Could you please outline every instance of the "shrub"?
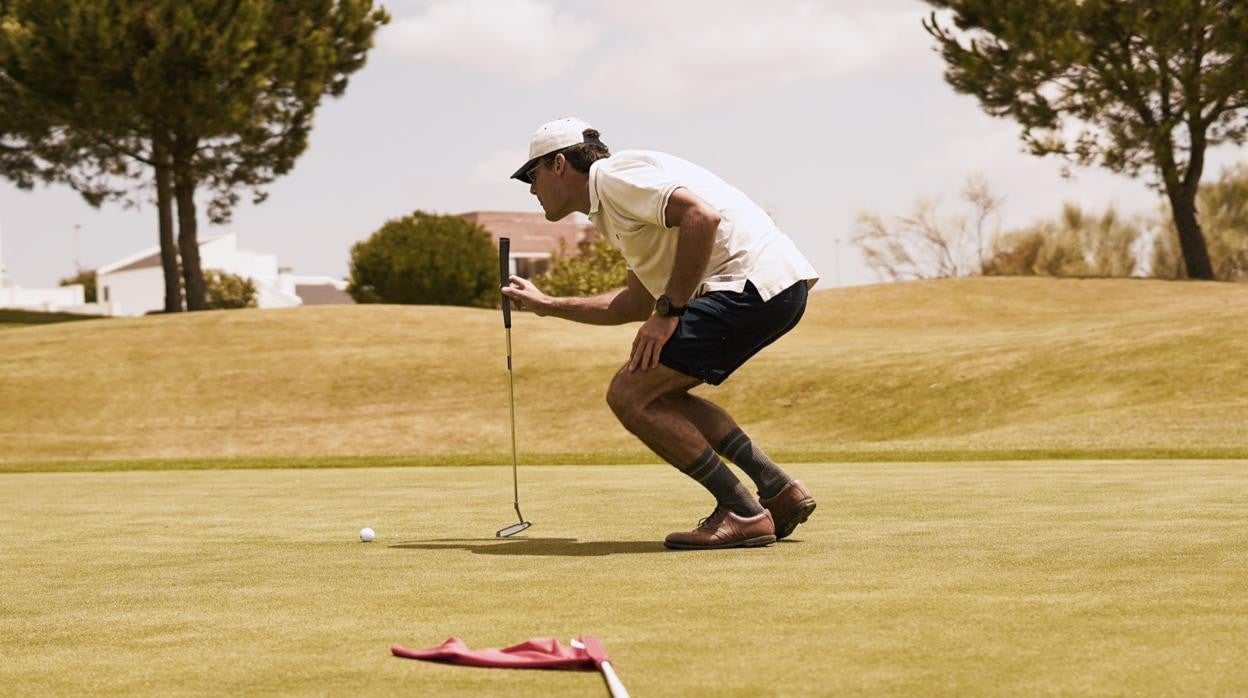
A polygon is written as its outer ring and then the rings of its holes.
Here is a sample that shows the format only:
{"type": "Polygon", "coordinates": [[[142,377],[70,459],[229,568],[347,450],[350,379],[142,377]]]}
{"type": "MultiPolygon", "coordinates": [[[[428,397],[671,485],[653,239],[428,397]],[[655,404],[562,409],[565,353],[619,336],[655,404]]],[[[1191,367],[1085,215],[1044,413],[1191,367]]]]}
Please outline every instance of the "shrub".
{"type": "Polygon", "coordinates": [[[1112,208],[1097,216],[1087,214],[1079,206],[1067,203],[1058,219],[1038,223],[1030,227],[1005,233],[992,241],[992,253],[984,265],[984,275],[1013,276],[1101,277],[1126,277],[1134,275],[1139,266],[1135,250],[1145,227],[1141,220],[1126,220],[1112,208]]]}
{"type": "Polygon", "coordinates": [[[445,216],[416,211],[410,215],[388,221],[366,240],[355,244],[351,249],[350,274],[347,292],[359,303],[426,304],[491,307],[497,302],[499,285],[496,249],[489,233],[483,228],[457,216],[445,216]]]}
{"type": "Polygon", "coordinates": [[[595,295],[625,286],[627,279],[627,265],[621,253],[611,245],[605,235],[599,234],[575,254],[570,254],[565,242],[561,240],[558,251],[553,254],[549,269],[533,279],[534,283],[546,293],[559,296],[586,296],[595,295]]]}
{"type": "Polygon", "coordinates": [[[204,270],[205,295],[205,309],[228,309],[251,308],[257,307],[257,290],[253,281],[249,278],[218,270],[204,270]]]}
{"type": "Polygon", "coordinates": [[[97,299],[97,275],[95,270],[80,270],[73,276],[60,279],[59,286],[68,286],[79,284],[84,285],[84,303],[95,303],[97,299]]]}
{"type": "Polygon", "coordinates": [[[901,280],[964,277],[983,273],[986,241],[992,236],[1002,200],[991,192],[986,179],[978,175],[970,175],[964,182],[962,198],[970,207],[969,215],[944,215],[935,200],[919,199],[910,214],[894,216],[891,221],[873,212],[859,212],[851,241],[860,248],[867,264],[887,280],[901,280]]]}

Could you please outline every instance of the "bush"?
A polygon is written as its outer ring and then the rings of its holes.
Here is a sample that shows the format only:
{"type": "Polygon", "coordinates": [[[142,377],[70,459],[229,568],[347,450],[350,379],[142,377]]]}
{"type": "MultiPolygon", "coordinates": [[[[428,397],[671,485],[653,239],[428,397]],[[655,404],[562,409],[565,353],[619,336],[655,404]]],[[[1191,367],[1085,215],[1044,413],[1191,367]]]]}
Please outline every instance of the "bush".
{"type": "Polygon", "coordinates": [[[497,250],[489,233],[483,228],[457,216],[443,216],[417,211],[408,216],[388,221],[366,240],[355,244],[351,249],[350,276],[347,291],[359,303],[429,304],[486,307],[494,307],[499,295],[497,250]]]}
{"type": "Polygon", "coordinates": [[[218,270],[207,269],[203,272],[205,287],[205,310],[252,308],[257,307],[257,290],[253,281],[249,278],[218,270]]]}
{"type": "Polygon", "coordinates": [[[59,280],[59,285],[63,287],[79,284],[84,285],[84,303],[95,303],[97,299],[97,275],[95,270],[81,270],[72,277],[63,278],[59,280]]]}
{"type": "Polygon", "coordinates": [[[979,175],[967,176],[963,186],[962,198],[970,207],[969,215],[944,215],[935,200],[919,199],[910,214],[895,216],[890,221],[872,212],[858,213],[852,242],[859,247],[867,264],[887,280],[902,280],[964,277],[982,273],[984,265],[984,247],[993,232],[1002,200],[992,193],[986,179],[979,175]]]}
{"type": "Polygon", "coordinates": [[[627,282],[627,265],[621,253],[611,245],[605,235],[599,234],[574,255],[569,253],[565,242],[561,240],[559,248],[552,256],[550,268],[532,280],[545,293],[558,296],[588,296],[595,295],[625,286],[627,282]]]}
{"type": "Polygon", "coordinates": [[[1027,228],[1008,232],[993,240],[991,255],[984,265],[984,275],[1004,276],[1107,277],[1128,277],[1134,275],[1138,267],[1136,248],[1144,229],[1143,222],[1125,220],[1112,207],[1099,216],[1088,215],[1077,205],[1066,204],[1061,215],[1055,220],[1042,222],[1027,228]]]}

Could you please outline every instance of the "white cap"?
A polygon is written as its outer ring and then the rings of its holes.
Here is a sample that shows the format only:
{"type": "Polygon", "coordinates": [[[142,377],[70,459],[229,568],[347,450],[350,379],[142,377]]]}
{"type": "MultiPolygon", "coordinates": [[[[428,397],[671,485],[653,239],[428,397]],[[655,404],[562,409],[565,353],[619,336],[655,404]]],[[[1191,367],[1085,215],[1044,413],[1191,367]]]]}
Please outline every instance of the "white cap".
{"type": "Polygon", "coordinates": [[[584,132],[593,128],[590,124],[579,118],[569,117],[542,124],[532,136],[529,148],[529,160],[510,177],[526,183],[531,183],[527,173],[541,157],[570,146],[582,143],[589,143],[603,145],[597,136],[587,137],[584,132]]]}

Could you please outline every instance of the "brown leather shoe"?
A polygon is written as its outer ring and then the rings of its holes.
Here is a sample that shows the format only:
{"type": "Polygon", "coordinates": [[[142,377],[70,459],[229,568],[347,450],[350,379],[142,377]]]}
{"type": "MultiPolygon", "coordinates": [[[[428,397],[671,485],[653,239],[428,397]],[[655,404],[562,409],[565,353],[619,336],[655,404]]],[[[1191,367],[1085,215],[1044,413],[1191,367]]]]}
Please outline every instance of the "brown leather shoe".
{"type": "Polygon", "coordinates": [[[811,493],[800,480],[793,480],[771,498],[760,498],[760,503],[774,518],[776,536],[778,540],[789,536],[799,524],[805,522],[816,507],[816,503],[811,493]]]}
{"type": "Polygon", "coordinates": [[[694,531],[670,533],[665,540],[665,547],[677,549],[715,549],[739,547],[757,547],[769,545],[776,540],[774,525],[771,515],[767,510],[753,517],[743,517],[723,507],[717,507],[712,514],[699,522],[699,526],[694,531]]]}

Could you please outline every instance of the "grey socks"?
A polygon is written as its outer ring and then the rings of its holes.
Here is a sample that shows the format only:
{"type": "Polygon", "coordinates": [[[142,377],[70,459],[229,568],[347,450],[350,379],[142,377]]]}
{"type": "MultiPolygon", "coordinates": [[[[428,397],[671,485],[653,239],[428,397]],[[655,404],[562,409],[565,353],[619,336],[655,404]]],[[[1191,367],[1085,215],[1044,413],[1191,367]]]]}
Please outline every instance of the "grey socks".
{"type": "Polygon", "coordinates": [[[697,461],[682,471],[700,483],[715,496],[718,505],[726,508],[739,515],[748,517],[762,513],[763,509],[757,500],[722,461],[712,448],[707,448],[697,461]]]}
{"type": "Polygon", "coordinates": [[[715,450],[720,453],[744,471],[756,483],[760,497],[767,498],[775,496],[792,478],[775,464],[765,453],[755,446],[747,435],[739,428],[728,434],[715,450]]]}

